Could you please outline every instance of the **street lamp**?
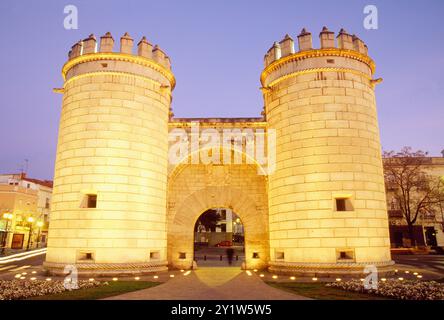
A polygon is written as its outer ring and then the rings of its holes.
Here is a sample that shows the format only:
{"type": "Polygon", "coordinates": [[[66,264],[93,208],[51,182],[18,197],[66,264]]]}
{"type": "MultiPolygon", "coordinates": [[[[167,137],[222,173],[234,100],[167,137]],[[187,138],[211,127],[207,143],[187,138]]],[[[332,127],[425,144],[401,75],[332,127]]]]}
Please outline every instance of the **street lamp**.
{"type": "Polygon", "coordinates": [[[2,244],[2,249],[1,253],[2,255],[5,253],[6,245],[9,230],[8,232],[8,229],[9,223],[13,218],[13,214],[11,213],[4,213],[2,217],[6,220],[5,232],[4,233],[2,244]]]}
{"type": "Polygon", "coordinates": [[[38,221],[36,224],[38,228],[37,244],[37,248],[39,247],[40,241],[41,229],[44,224],[42,221],[38,221]]]}
{"type": "Polygon", "coordinates": [[[34,218],[32,217],[28,217],[27,221],[29,224],[29,234],[28,239],[27,246],[26,250],[28,251],[30,247],[31,237],[32,233],[34,218]]]}

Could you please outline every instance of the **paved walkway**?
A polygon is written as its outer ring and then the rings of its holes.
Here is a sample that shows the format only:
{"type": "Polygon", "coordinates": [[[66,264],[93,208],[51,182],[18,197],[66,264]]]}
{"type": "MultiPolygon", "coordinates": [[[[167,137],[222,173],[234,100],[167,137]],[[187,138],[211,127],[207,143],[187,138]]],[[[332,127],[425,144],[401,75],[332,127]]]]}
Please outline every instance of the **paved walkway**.
{"type": "Polygon", "coordinates": [[[245,272],[237,268],[219,267],[221,268],[201,268],[186,275],[180,274],[166,282],[155,287],[132,292],[113,297],[107,298],[107,300],[302,300],[307,298],[284,291],[270,287],[266,284],[254,273],[250,276],[245,272]]]}
{"type": "Polygon", "coordinates": [[[399,265],[403,265],[412,268],[418,268],[421,270],[426,270],[429,272],[433,272],[442,278],[444,275],[444,255],[418,255],[392,255],[392,259],[399,265]]]}

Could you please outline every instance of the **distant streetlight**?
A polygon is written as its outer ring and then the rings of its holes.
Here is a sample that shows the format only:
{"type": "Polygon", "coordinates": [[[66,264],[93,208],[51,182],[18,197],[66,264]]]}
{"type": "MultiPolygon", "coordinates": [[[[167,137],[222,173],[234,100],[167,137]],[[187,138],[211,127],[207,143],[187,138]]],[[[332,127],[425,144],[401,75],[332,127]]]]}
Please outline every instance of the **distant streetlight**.
{"type": "Polygon", "coordinates": [[[28,251],[30,247],[31,237],[33,229],[33,225],[34,219],[33,217],[28,217],[27,221],[29,224],[29,232],[27,246],[26,250],[28,251]]]}
{"type": "Polygon", "coordinates": [[[2,244],[2,249],[1,254],[3,255],[5,252],[7,239],[9,230],[8,229],[9,223],[13,218],[13,214],[11,213],[4,213],[2,217],[6,220],[5,232],[4,233],[2,244]]]}

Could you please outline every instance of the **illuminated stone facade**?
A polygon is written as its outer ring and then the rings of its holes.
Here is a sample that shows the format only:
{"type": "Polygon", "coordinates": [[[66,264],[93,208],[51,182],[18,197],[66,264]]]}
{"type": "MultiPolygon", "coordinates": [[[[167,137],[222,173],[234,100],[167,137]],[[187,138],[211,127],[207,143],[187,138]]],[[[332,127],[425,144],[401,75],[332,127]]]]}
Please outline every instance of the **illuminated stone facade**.
{"type": "Polygon", "coordinates": [[[390,263],[390,247],[380,143],[373,80],[374,64],[367,54],[367,48],[359,38],[349,35],[342,29],[338,36],[338,48],[335,47],[334,34],[324,28],[320,34],[321,49],[312,50],[311,34],[303,30],[298,37],[300,51],[293,54],[291,38],[287,37],[272,47],[266,57],[266,66],[261,78],[264,93],[267,127],[277,129],[276,172],[269,176],[268,190],[270,237],[270,269],[276,271],[338,269],[362,268],[369,264],[384,266],[390,263]]]}
{"type": "Polygon", "coordinates": [[[81,273],[133,273],[163,270],[167,267],[189,269],[193,264],[193,228],[198,217],[209,208],[229,207],[242,219],[245,230],[246,268],[266,268],[283,273],[320,273],[362,272],[365,265],[374,264],[383,269],[391,265],[389,236],[374,89],[377,80],[373,80],[374,64],[367,54],[367,48],[362,41],[341,30],[336,47],[333,33],[325,29],[320,33],[321,49],[312,49],[311,34],[303,30],[298,37],[299,51],[295,52],[293,40],[287,36],[268,51],[261,79],[265,105],[262,118],[200,119],[179,119],[173,117],[170,106],[175,80],[170,67],[170,60],[158,47],[154,47],[143,38],[137,46],[138,55],[132,55],[133,40],[126,34],[121,38],[120,53],[113,53],[114,41],[110,34],[103,35],[98,51],[96,39],[92,36],[73,46],[63,70],[64,79],[63,100],[58,143],[48,249],[45,267],[54,273],[61,272],[66,264],[75,264],[81,273]],[[168,132],[180,127],[188,131],[197,121],[201,127],[219,130],[226,128],[276,130],[276,170],[267,175],[257,173],[263,169],[257,164],[196,164],[186,161],[175,165],[168,162],[168,132]]]}

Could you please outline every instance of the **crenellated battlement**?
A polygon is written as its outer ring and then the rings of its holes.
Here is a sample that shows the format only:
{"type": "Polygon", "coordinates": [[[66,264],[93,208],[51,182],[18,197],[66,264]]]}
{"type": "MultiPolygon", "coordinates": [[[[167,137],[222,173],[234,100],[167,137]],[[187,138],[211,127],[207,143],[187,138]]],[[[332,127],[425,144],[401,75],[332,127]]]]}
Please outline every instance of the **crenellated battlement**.
{"type": "Polygon", "coordinates": [[[355,51],[356,52],[363,55],[368,56],[368,49],[364,42],[355,35],[350,35],[343,29],[340,30],[335,40],[335,33],[324,26],[319,35],[320,41],[320,49],[313,49],[312,34],[304,28],[297,37],[298,41],[298,51],[295,51],[295,44],[293,39],[287,34],[280,42],[274,42],[271,48],[267,52],[264,58],[265,67],[268,67],[271,63],[291,55],[312,50],[334,49],[355,51]]]}
{"type": "Polygon", "coordinates": [[[318,71],[349,71],[363,74],[370,79],[375,72],[375,65],[372,59],[368,55],[368,49],[364,42],[355,35],[352,35],[342,28],[337,35],[324,26],[319,34],[320,44],[320,48],[314,48],[313,43],[312,34],[304,28],[301,31],[297,37],[297,45],[290,35],[286,34],[282,40],[273,44],[264,57],[264,63],[265,67],[260,78],[264,89],[278,81],[296,73],[318,71]]]}
{"type": "MultiPolygon", "coordinates": [[[[268,51],[264,58],[265,66],[266,67],[275,61],[285,57],[296,53],[314,49],[312,43],[312,34],[303,28],[298,37],[297,35],[299,51],[295,53],[295,47],[294,40],[287,34],[280,42],[274,42],[273,46],[268,51]]],[[[355,51],[364,55],[368,55],[368,49],[364,42],[355,35],[350,35],[343,29],[340,30],[338,35],[335,41],[335,33],[329,30],[325,25],[319,35],[321,45],[319,49],[338,49],[355,51]]]]}
{"type": "Polygon", "coordinates": [[[171,71],[171,62],[169,57],[162,51],[158,45],[153,46],[151,43],[149,43],[145,36],[137,43],[137,52],[133,53],[134,49],[134,39],[126,32],[120,39],[120,46],[118,51],[114,51],[115,40],[109,31],[106,34],[100,37],[100,42],[99,44],[94,34],[89,35],[89,37],[74,44],[69,52],[68,56],[69,60],[88,54],[103,53],[117,53],[135,55],[152,60],[171,71]]]}
{"type": "Polygon", "coordinates": [[[105,35],[101,36],[99,40],[92,34],[74,44],[68,54],[68,60],[63,67],[62,74],[65,81],[71,79],[72,77],[100,72],[117,73],[127,73],[148,78],[160,84],[161,87],[174,89],[175,83],[175,79],[171,69],[171,61],[164,51],[157,45],[151,44],[144,35],[135,47],[134,39],[126,32],[120,39],[120,45],[117,45],[111,33],[107,32],[105,35]]]}

